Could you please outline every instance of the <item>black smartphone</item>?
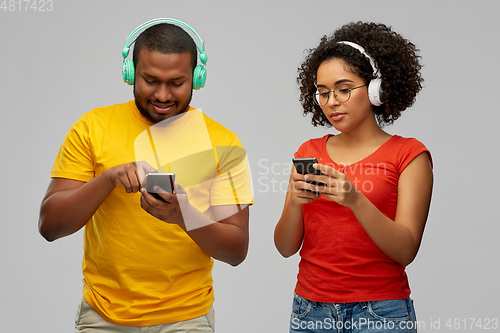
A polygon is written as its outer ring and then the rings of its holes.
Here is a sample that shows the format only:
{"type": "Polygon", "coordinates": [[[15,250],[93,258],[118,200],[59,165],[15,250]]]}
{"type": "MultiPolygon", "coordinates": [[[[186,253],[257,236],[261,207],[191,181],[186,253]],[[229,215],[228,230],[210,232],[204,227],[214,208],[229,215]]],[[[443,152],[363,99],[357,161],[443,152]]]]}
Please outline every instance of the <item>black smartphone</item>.
{"type": "Polygon", "coordinates": [[[317,158],[315,157],[308,157],[306,158],[292,158],[292,161],[298,173],[303,174],[307,174],[322,175],[322,171],[313,168],[313,164],[318,163],[317,158]]]}
{"type": "MultiPolygon", "coordinates": [[[[292,161],[298,173],[303,174],[307,174],[320,175],[324,174],[321,171],[313,168],[313,164],[318,163],[318,162],[316,157],[309,157],[305,158],[292,158],[292,161]]],[[[308,181],[308,183],[315,185],[325,185],[324,183],[312,181],[308,181]]]]}
{"type": "Polygon", "coordinates": [[[154,189],[154,185],[159,187],[166,192],[173,193],[175,180],[175,173],[149,173],[146,177],[146,191],[150,193],[154,197],[159,200],[164,200],[154,189]]]}

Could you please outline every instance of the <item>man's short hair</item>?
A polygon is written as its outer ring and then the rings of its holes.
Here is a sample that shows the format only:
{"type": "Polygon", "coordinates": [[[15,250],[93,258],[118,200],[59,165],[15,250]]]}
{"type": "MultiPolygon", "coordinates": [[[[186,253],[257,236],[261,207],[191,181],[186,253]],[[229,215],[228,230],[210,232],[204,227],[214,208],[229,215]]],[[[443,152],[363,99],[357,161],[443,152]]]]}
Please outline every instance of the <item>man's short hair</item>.
{"type": "Polygon", "coordinates": [[[139,53],[144,48],[150,51],[155,51],[164,54],[189,52],[191,56],[192,69],[194,70],[197,64],[197,48],[195,43],[191,36],[183,29],[176,25],[168,23],[161,23],[150,27],[143,31],[136,40],[133,52],[133,58],[134,66],[136,69],[139,59],[139,53]]]}

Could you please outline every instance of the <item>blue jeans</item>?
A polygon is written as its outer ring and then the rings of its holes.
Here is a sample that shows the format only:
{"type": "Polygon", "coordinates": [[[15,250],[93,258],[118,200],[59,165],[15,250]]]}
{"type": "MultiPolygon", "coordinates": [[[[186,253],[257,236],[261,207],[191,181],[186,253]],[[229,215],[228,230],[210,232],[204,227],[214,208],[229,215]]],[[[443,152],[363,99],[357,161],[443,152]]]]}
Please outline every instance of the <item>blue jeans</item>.
{"type": "Polygon", "coordinates": [[[411,298],[399,300],[400,299],[393,300],[358,302],[350,303],[325,303],[310,301],[296,294],[295,293],[293,302],[290,326],[290,333],[314,333],[327,332],[346,333],[355,332],[359,333],[370,332],[370,333],[381,332],[417,333],[417,328],[416,316],[411,298]]]}

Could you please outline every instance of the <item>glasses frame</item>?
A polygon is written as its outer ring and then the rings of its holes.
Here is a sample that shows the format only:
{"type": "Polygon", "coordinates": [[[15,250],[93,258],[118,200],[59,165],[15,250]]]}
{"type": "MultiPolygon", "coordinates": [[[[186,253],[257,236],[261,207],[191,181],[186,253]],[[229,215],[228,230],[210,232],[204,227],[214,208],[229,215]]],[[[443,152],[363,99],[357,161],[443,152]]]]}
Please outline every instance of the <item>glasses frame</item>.
{"type": "Polygon", "coordinates": [[[326,101],[327,102],[322,105],[320,104],[319,99],[319,91],[317,87],[316,86],[316,90],[313,94],[313,99],[318,106],[322,107],[328,104],[330,96],[330,93],[334,93],[333,94],[336,100],[340,103],[345,103],[349,101],[351,96],[351,91],[362,87],[367,86],[367,84],[363,85],[352,88],[349,88],[345,85],[341,85],[337,86],[334,90],[325,91],[324,93],[328,93],[328,96],[326,101]],[[346,87],[349,91],[349,95],[346,101],[340,102],[335,91],[341,87],[346,87]]]}

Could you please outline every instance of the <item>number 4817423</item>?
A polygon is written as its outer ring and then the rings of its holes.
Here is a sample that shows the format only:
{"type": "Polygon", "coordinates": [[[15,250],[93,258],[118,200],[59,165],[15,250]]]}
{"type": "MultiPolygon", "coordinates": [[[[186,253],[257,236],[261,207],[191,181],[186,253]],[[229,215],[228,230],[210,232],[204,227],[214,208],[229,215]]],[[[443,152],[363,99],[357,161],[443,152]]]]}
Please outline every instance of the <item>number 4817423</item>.
{"type": "Polygon", "coordinates": [[[0,6],[0,10],[12,12],[18,11],[21,12],[30,12],[28,11],[37,12],[43,12],[47,11],[48,12],[53,11],[53,0],[3,0],[0,6]]]}

